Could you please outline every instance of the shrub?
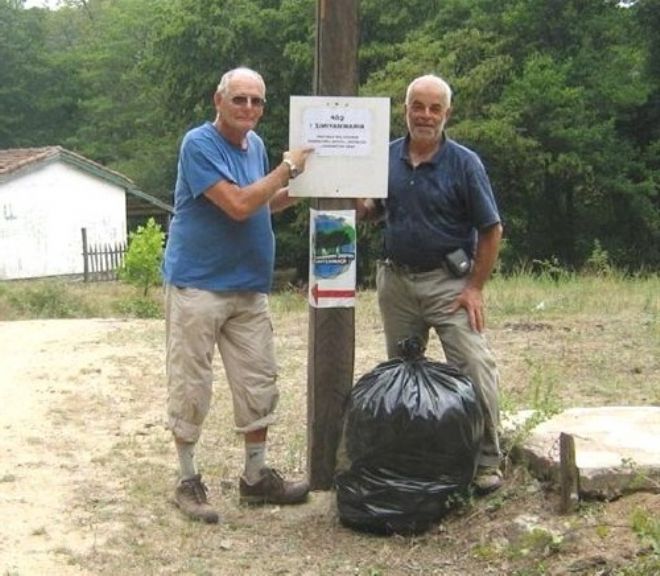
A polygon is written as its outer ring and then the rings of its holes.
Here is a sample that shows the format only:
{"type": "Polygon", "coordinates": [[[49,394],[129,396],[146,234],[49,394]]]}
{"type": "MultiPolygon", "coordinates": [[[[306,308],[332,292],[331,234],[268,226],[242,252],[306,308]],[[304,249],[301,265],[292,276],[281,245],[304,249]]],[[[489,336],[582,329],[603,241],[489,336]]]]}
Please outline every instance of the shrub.
{"type": "Polygon", "coordinates": [[[147,296],[149,288],[160,283],[160,268],[163,256],[163,250],[165,235],[161,228],[151,217],[144,226],[139,226],[137,231],[129,233],[129,247],[119,273],[120,280],[142,288],[143,297],[147,296]]]}
{"type": "Polygon", "coordinates": [[[595,238],[592,251],[584,266],[584,272],[597,276],[609,276],[612,272],[612,268],[609,261],[609,254],[602,246],[599,240],[595,238]]]}

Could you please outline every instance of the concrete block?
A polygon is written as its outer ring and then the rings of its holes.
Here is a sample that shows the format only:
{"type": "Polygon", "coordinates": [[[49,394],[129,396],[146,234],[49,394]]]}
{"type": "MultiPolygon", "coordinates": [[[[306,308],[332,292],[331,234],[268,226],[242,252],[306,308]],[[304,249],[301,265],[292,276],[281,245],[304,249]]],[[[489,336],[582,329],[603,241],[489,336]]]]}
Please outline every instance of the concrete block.
{"type": "MultiPolygon", "coordinates": [[[[548,480],[559,486],[560,455],[559,450],[559,436],[562,432],[573,436],[575,441],[576,464],[579,472],[579,491],[581,497],[613,499],[626,493],[641,490],[660,492],[660,407],[649,406],[574,408],[560,413],[538,424],[520,438],[513,451],[512,457],[524,459],[529,465],[532,472],[541,480],[548,480]]],[[[504,438],[511,438],[534,415],[534,411],[523,411],[503,419],[504,438]]]]}

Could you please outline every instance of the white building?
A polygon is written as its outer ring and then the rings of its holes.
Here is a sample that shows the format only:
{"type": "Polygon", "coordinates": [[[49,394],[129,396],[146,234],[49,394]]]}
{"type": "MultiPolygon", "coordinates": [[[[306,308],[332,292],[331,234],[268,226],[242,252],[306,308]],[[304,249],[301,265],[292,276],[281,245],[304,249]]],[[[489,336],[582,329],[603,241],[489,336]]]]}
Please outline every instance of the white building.
{"type": "Polygon", "coordinates": [[[115,245],[127,241],[127,205],[136,200],[144,210],[145,201],[155,211],[166,214],[172,211],[170,206],[138,190],[130,179],[99,164],[58,146],[53,147],[0,150],[0,280],[79,274],[83,274],[84,264],[82,253],[82,228],[86,229],[88,244],[115,245]]]}

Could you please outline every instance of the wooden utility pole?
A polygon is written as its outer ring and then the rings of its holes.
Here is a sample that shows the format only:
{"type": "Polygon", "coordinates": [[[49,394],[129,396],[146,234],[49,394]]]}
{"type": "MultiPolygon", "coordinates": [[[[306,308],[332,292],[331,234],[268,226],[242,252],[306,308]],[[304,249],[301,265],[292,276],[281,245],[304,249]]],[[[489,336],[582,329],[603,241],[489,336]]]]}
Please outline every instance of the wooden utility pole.
{"type": "MultiPolygon", "coordinates": [[[[309,306],[308,394],[308,475],[312,490],[326,490],[331,488],[335,469],[337,450],[341,436],[345,403],[352,387],[355,350],[355,308],[317,308],[309,306]]],[[[357,95],[358,81],[357,50],[358,46],[358,0],[317,0],[316,29],[316,48],[314,78],[314,96],[353,96],[357,95]]],[[[310,205],[317,210],[342,210],[355,208],[355,199],[338,199],[314,198],[310,205]]]]}

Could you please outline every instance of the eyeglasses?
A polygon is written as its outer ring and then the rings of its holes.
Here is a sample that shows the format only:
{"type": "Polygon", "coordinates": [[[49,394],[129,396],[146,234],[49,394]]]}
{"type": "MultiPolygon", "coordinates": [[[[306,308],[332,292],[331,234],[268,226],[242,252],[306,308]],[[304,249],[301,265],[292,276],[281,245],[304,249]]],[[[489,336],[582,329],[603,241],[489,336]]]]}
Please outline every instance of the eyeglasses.
{"type": "Polygon", "coordinates": [[[231,97],[231,102],[236,106],[240,107],[244,107],[248,105],[249,102],[252,107],[259,108],[263,108],[266,102],[265,98],[258,97],[252,96],[239,95],[231,97]]]}
{"type": "Polygon", "coordinates": [[[431,104],[427,106],[419,101],[415,101],[408,105],[411,110],[416,113],[429,112],[434,115],[439,115],[443,113],[445,109],[441,104],[431,104]]]}

